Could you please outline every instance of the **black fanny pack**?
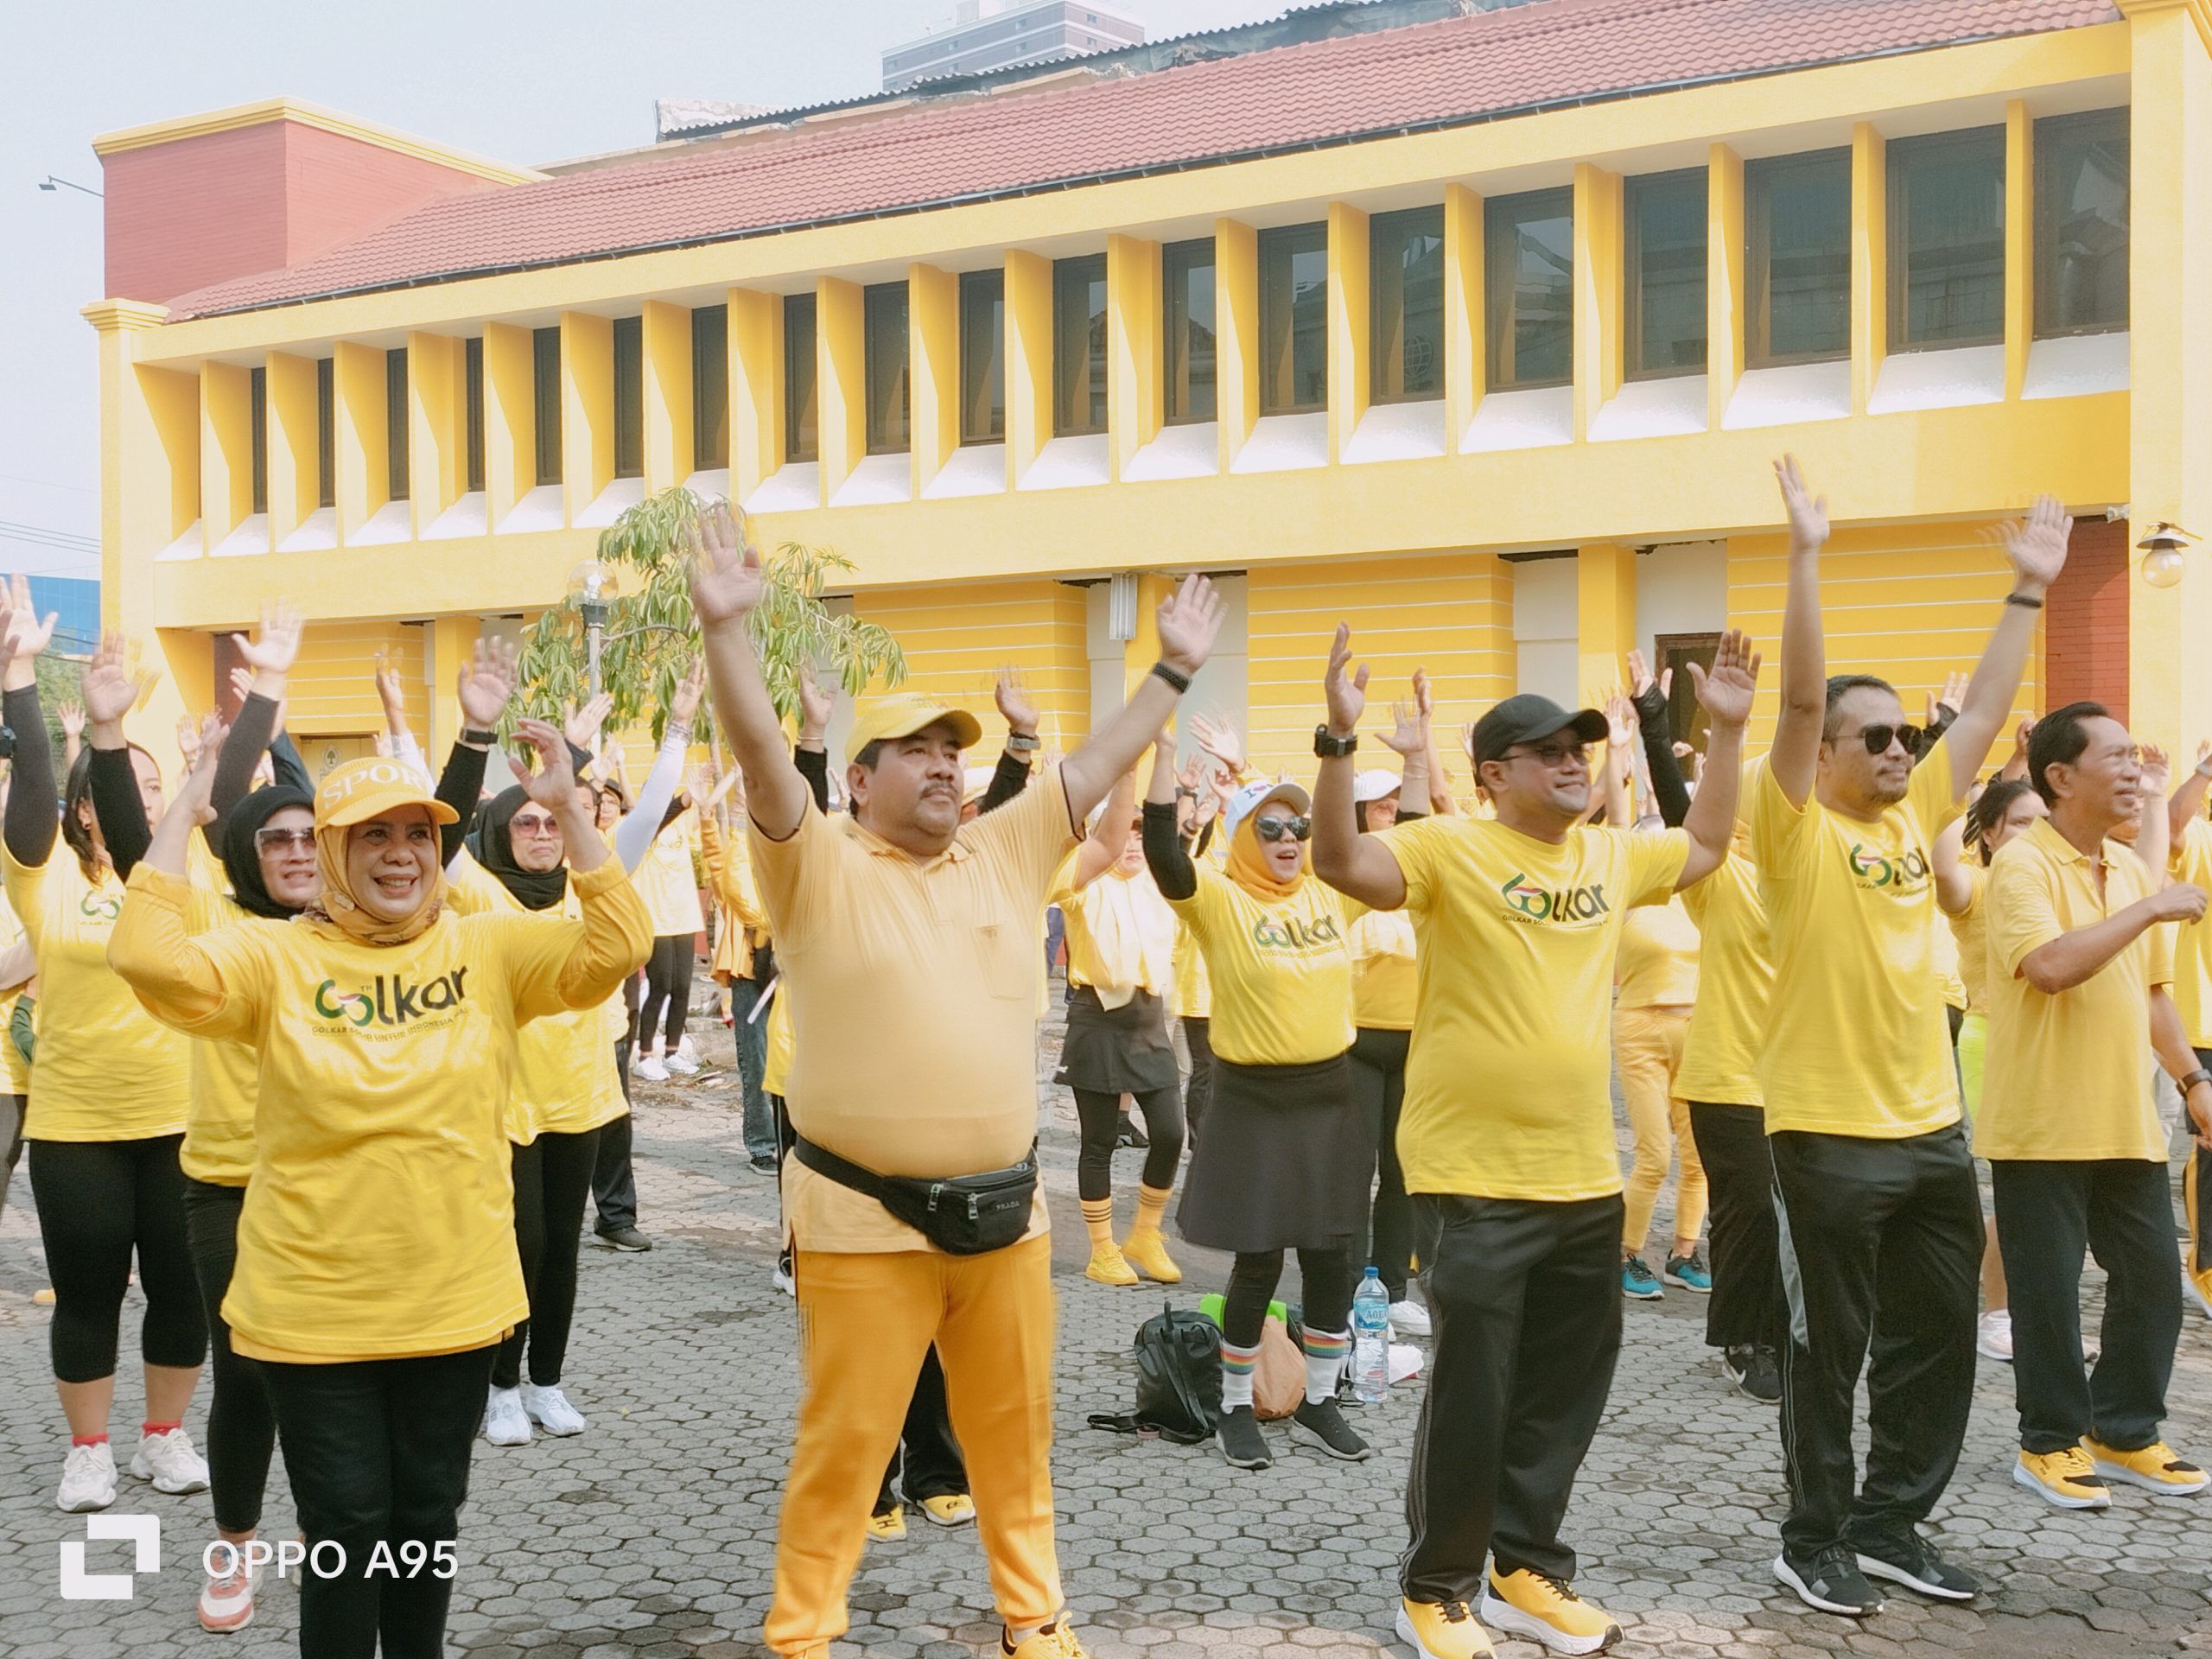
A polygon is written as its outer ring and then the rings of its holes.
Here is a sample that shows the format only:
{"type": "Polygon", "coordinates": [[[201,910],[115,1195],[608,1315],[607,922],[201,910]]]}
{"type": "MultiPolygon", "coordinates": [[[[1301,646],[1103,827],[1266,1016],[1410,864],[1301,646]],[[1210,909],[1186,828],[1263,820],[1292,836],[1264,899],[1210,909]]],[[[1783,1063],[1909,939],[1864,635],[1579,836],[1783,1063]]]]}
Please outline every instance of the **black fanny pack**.
{"type": "Polygon", "coordinates": [[[1028,1230],[1039,1174],[1034,1149],[1020,1163],[1001,1170],[938,1179],[884,1176],[855,1165],[800,1135],[794,1138],[793,1155],[809,1168],[839,1185],[875,1199],[895,1218],[921,1232],[933,1244],[951,1255],[974,1255],[1002,1249],[1019,1241],[1028,1230]]]}

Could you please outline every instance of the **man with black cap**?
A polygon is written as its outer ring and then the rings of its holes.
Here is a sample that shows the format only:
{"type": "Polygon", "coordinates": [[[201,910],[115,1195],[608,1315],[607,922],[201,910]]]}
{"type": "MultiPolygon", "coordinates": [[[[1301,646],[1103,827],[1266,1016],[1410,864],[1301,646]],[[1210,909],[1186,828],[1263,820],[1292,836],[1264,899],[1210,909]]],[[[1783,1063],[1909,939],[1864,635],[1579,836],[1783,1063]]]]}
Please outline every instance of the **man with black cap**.
{"type": "Polygon", "coordinates": [[[1424,1265],[1436,1354],[1415,1442],[1407,1503],[1411,1541],[1402,1563],[1397,1634],[1429,1659],[1466,1659],[1491,1651],[1483,1624],[1565,1653],[1595,1653],[1619,1638],[1617,1622],[1573,1593],[1574,1554],[1557,1536],[1573,1483],[1605,1408],[1622,1332],[1618,1268],[1624,1183],[1611,1122],[1609,1024],[1615,959],[1624,910],[1660,901],[1719,867],[1730,847],[1742,736],[1751,707],[1759,660],[1741,632],[1729,632],[1696,689],[1712,719],[1706,779],[1681,830],[1641,835],[1591,825],[1588,745],[1606,736],[1605,716],[1524,693],[1497,704],[1475,725],[1471,753],[1497,819],[1440,816],[1362,836],[1355,819],[1353,760],[1368,671],[1350,674],[1349,629],[1338,626],[1326,676],[1329,721],[1316,734],[1313,864],[1324,880],[1374,909],[1409,909],[1419,940],[1416,1005],[1398,1146],[1421,1237],[1437,1241],[1424,1265]]]}

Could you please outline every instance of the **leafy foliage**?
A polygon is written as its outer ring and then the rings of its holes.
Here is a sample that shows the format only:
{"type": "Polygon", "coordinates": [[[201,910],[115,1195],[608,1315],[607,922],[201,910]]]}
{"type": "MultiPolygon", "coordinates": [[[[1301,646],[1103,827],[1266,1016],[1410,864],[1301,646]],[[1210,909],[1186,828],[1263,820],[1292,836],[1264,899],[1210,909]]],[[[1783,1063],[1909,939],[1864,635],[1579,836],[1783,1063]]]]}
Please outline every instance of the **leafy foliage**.
{"type": "MultiPolygon", "coordinates": [[[[630,507],[601,535],[597,556],[616,573],[622,594],[611,603],[602,638],[601,683],[615,702],[607,729],[628,729],[650,710],[653,739],[659,741],[672,692],[697,651],[698,630],[690,595],[688,531],[704,503],[680,485],[630,507]]],[[[750,630],[766,687],[779,714],[788,720],[798,714],[801,664],[812,664],[818,678],[857,695],[877,677],[893,686],[906,678],[906,664],[897,641],[880,626],[831,613],[821,598],[832,575],[855,568],[836,552],[787,542],[764,556],[766,595],[752,617],[750,630]]],[[[545,611],[525,637],[520,663],[520,711],[558,722],[563,702],[582,702],[588,694],[588,645],[579,608],[566,603],[545,611]]],[[[696,734],[703,742],[711,730],[711,702],[702,705],[696,734]]]]}

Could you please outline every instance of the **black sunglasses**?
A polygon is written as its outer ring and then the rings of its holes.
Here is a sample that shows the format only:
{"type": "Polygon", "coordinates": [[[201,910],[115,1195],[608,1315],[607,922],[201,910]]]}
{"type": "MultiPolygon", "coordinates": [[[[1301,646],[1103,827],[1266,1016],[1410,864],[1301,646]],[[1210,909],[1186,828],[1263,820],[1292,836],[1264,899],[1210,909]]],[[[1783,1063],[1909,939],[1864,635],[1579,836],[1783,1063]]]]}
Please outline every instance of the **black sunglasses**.
{"type": "Polygon", "coordinates": [[[1272,815],[1258,817],[1255,821],[1255,834],[1263,842],[1271,842],[1289,836],[1304,842],[1311,837],[1312,818],[1303,816],[1287,818],[1272,815]]]}
{"type": "Polygon", "coordinates": [[[1885,753],[1893,741],[1901,744],[1908,756],[1916,756],[1921,750],[1925,735],[1922,729],[1908,724],[1896,725],[1878,724],[1863,727],[1858,734],[1869,754],[1878,756],[1885,753]]]}

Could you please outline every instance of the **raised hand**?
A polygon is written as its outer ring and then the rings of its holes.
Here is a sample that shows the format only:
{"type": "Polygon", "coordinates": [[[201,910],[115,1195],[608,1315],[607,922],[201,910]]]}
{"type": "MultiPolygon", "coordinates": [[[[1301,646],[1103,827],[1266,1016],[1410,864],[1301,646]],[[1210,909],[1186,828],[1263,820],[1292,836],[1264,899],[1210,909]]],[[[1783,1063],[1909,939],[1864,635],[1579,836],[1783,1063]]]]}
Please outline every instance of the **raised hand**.
{"type": "MultiPolygon", "coordinates": [[[[567,744],[562,733],[548,722],[524,717],[516,723],[514,738],[535,753],[534,764],[513,766],[530,798],[557,817],[574,810],[576,786],[567,744]]],[[[511,756],[511,762],[527,758],[511,756]]]]}
{"type": "Polygon", "coordinates": [[[1007,723],[1010,733],[1033,737],[1039,729],[1040,715],[1033,699],[1015,669],[1008,665],[1000,671],[995,682],[994,694],[996,707],[1007,723]]]}
{"type": "Polygon", "coordinates": [[[1431,683],[1424,667],[1415,667],[1411,680],[1413,702],[1417,716],[1426,728],[1433,720],[1434,704],[1431,683]]]}
{"type": "Polygon", "coordinates": [[[181,756],[188,768],[194,764],[200,752],[200,722],[188,714],[179,715],[175,728],[175,737],[181,756]]]}
{"type": "Polygon", "coordinates": [[[1793,548],[1804,550],[1816,550],[1826,543],[1831,530],[1827,498],[1814,496],[1795,455],[1786,454],[1774,467],[1783,498],[1793,548]]]}
{"type": "Polygon", "coordinates": [[[3,629],[0,629],[0,648],[10,660],[35,658],[48,648],[58,619],[58,613],[48,612],[42,620],[37,616],[31,595],[28,578],[19,574],[11,578],[6,592],[7,613],[3,629]]]}
{"type": "Polygon", "coordinates": [[[687,734],[690,731],[705,689],[705,664],[703,657],[696,657],[690,664],[685,674],[677,683],[671,694],[667,726],[671,729],[687,734]]]}
{"type": "Polygon", "coordinates": [[[1324,682],[1329,729],[1339,737],[1354,734],[1365,709],[1365,693],[1370,671],[1362,663],[1352,671],[1349,624],[1338,623],[1332,639],[1324,682]]]}
{"type": "Polygon", "coordinates": [[[1190,724],[1191,734],[1201,750],[1221,762],[1232,777],[1240,776],[1245,768],[1246,755],[1242,743],[1234,731],[1226,722],[1216,721],[1202,715],[1192,715],[1190,724]]]}
{"type": "Polygon", "coordinates": [[[1186,576],[1179,588],[1160,604],[1156,615],[1161,658],[1167,667],[1186,677],[1194,674],[1204,665],[1220,632],[1224,610],[1222,601],[1209,580],[1201,575],[1186,576]]]}
{"type": "Polygon", "coordinates": [[[1629,696],[1640,700],[1655,683],[1646,659],[1639,648],[1632,648],[1626,654],[1625,664],[1629,677],[1629,696]]]}
{"type": "Polygon", "coordinates": [[[1427,722],[1411,697],[1396,700],[1392,706],[1393,728],[1380,738],[1384,746],[1405,759],[1425,753],[1428,740],[1427,722]]]}
{"type": "Polygon", "coordinates": [[[514,691],[518,654],[515,645],[498,639],[479,638],[470,662],[463,665],[457,677],[456,694],[465,722],[471,729],[489,730],[497,726],[514,691]]]}
{"type": "Polygon", "coordinates": [[[802,663],[800,669],[798,690],[799,708],[799,736],[802,741],[819,741],[825,733],[834,709],[833,695],[823,690],[817,681],[811,664],[802,663]]]}
{"type": "Polygon", "coordinates": [[[567,741],[577,749],[595,753],[602,727],[614,703],[611,693],[602,691],[587,700],[580,709],[568,702],[563,705],[563,731],[567,741]]]}
{"type": "Polygon", "coordinates": [[[1609,745],[1624,750],[1635,741],[1640,731],[1640,721],[1633,703],[1627,694],[1617,687],[1612,689],[1603,701],[1602,707],[1607,720],[1609,745]]]}
{"type": "Polygon", "coordinates": [[[385,652],[379,650],[374,660],[372,678],[389,728],[404,726],[406,717],[404,695],[397,666],[385,652]]]}
{"type": "Polygon", "coordinates": [[[2025,519],[2008,522],[1997,531],[2018,580],[2038,594],[2054,582],[2064,564],[2074,521],[2056,498],[2047,495],[2037,497],[2025,519]]]}
{"type": "Polygon", "coordinates": [[[2148,741],[2139,743],[2141,776],[2139,788],[2144,794],[2162,797],[2166,793],[2171,773],[2171,755],[2163,747],[2148,741]]]}
{"type": "Polygon", "coordinates": [[[84,714],[96,728],[118,725],[136,705],[149,683],[130,666],[130,645],[122,633],[111,632],[104,634],[100,644],[84,671],[80,684],[84,714]]]}
{"type": "Polygon", "coordinates": [[[1749,722],[1762,658],[1752,647],[1749,636],[1741,630],[1730,629],[1722,636],[1711,671],[1701,670],[1694,661],[1689,666],[1699,702],[1707,709],[1714,724],[1740,727],[1749,722]]]}
{"type": "Polygon", "coordinates": [[[749,534],[749,524],[725,502],[719,502],[695,517],[687,529],[693,608],[703,629],[741,624],[761,601],[766,586],[763,561],[749,534]]]}
{"type": "Polygon", "coordinates": [[[1196,796],[1205,780],[1207,770],[1205,760],[1202,754],[1195,754],[1179,769],[1177,780],[1179,788],[1196,796]]]}
{"type": "Polygon", "coordinates": [[[204,826],[215,819],[212,794],[220,752],[228,731],[219,715],[212,713],[203,718],[194,733],[194,749],[188,762],[188,769],[179,786],[174,809],[188,813],[191,823],[204,826]]]}
{"type": "Polygon", "coordinates": [[[72,699],[61,701],[57,710],[57,717],[66,737],[73,741],[80,738],[86,723],[86,711],[82,703],[72,699]]]}
{"type": "Polygon", "coordinates": [[[1948,673],[1941,692],[1930,692],[1926,698],[1925,725],[1932,729],[1943,721],[1944,711],[1948,709],[1949,717],[1955,719],[1962,709],[1970,678],[1956,671],[1948,673]]]}
{"type": "Polygon", "coordinates": [[[230,636],[239,659],[257,673],[280,677],[288,674],[296,660],[304,626],[304,617],[298,608],[280,599],[264,605],[258,639],[250,641],[242,633],[230,636]]]}

